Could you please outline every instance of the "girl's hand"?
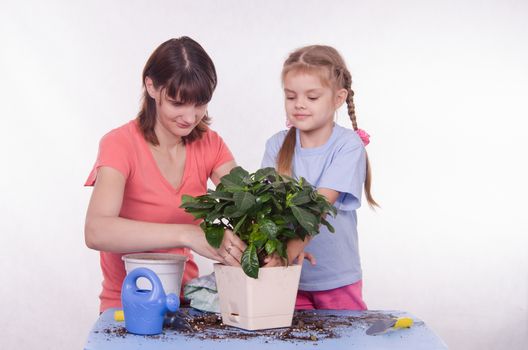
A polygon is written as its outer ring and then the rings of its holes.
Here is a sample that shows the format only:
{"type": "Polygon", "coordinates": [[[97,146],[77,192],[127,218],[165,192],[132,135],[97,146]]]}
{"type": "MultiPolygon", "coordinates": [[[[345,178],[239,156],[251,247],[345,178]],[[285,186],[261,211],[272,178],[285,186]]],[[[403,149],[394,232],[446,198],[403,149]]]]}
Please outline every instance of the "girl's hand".
{"type": "Polygon", "coordinates": [[[309,242],[311,238],[308,236],[304,241],[299,238],[289,240],[287,244],[287,250],[288,260],[289,264],[302,264],[305,257],[312,265],[316,265],[316,261],[315,257],[311,254],[304,251],[305,247],[309,242]]]}
{"type": "Polygon", "coordinates": [[[239,239],[231,230],[225,230],[223,240],[220,247],[218,249],[211,246],[207,241],[204,233],[198,226],[197,228],[199,232],[191,232],[189,235],[189,240],[188,247],[198,254],[205,257],[219,262],[226,265],[235,266],[240,266],[242,254],[246,248],[246,244],[239,239]]]}
{"type": "Polygon", "coordinates": [[[285,259],[284,259],[281,257],[275,252],[270,255],[266,256],[265,260],[264,258],[264,263],[263,267],[270,267],[285,266],[286,264],[285,259]]]}
{"type": "MultiPolygon", "coordinates": [[[[312,265],[316,265],[316,260],[314,256],[309,253],[304,251],[305,246],[309,243],[310,238],[307,238],[304,242],[300,239],[293,239],[287,242],[287,246],[288,264],[302,264],[305,257],[312,265]]],[[[265,258],[264,261],[265,265],[262,267],[268,267],[285,266],[285,261],[277,253],[273,253],[265,258]]]]}

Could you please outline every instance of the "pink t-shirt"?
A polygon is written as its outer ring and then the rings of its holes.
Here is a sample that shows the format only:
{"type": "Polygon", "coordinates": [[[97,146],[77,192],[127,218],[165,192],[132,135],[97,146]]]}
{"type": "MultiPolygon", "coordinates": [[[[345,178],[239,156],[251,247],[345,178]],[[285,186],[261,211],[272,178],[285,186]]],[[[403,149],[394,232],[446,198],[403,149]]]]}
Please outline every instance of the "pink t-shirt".
{"type": "MultiPolygon", "coordinates": [[[[180,208],[182,195],[186,194],[195,196],[205,194],[207,190],[207,182],[215,168],[233,159],[232,154],[219,135],[210,129],[205,132],[200,139],[186,145],[186,156],[184,172],[179,188],[174,188],[162,175],[147,143],[138,127],[136,119],[111,131],[101,139],[96,162],[84,186],[94,186],[98,169],[103,166],[113,167],[124,175],[126,182],[120,217],[134,220],[157,223],[182,224],[198,224],[191,215],[180,208]]],[[[121,307],[121,287],[126,274],[121,254],[101,251],[100,260],[103,276],[100,311],[113,307],[121,307]]],[[[188,248],[176,248],[165,250],[159,250],[155,252],[166,252],[182,254],[188,256],[183,278],[183,285],[198,275],[198,269],[191,252],[188,248]]]]}

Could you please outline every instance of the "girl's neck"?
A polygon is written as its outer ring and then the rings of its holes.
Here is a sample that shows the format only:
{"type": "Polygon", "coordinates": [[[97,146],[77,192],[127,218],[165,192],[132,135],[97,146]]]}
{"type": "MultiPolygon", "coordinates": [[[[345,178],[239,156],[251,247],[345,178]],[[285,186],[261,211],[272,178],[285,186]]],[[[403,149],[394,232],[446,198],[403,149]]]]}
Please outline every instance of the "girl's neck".
{"type": "Polygon", "coordinates": [[[299,137],[300,143],[302,148],[313,148],[322,146],[327,143],[331,136],[333,131],[334,123],[332,122],[321,127],[317,129],[306,131],[299,130],[299,137]]]}

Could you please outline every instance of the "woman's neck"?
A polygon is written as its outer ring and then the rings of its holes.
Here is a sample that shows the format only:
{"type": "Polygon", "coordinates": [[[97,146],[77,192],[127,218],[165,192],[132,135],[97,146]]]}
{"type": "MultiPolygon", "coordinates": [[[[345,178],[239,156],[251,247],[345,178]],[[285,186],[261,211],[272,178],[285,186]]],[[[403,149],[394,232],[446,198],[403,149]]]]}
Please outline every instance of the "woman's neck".
{"type": "Polygon", "coordinates": [[[312,148],[319,147],[325,144],[329,140],[331,136],[333,131],[334,124],[333,122],[320,128],[314,130],[306,131],[299,130],[299,137],[302,148],[312,148]]]}
{"type": "Polygon", "coordinates": [[[157,122],[154,128],[155,133],[158,140],[158,146],[155,146],[158,150],[170,153],[178,148],[182,143],[182,138],[174,135],[167,130],[158,122],[157,122]]]}

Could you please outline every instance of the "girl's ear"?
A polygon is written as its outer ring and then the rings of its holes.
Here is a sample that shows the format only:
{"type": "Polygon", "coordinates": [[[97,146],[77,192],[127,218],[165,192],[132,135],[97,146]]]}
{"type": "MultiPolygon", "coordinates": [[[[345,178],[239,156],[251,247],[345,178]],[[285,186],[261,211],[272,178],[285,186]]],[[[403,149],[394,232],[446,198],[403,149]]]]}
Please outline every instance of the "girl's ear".
{"type": "Polygon", "coordinates": [[[345,101],[346,101],[348,94],[348,93],[347,89],[343,89],[345,88],[338,90],[335,95],[336,101],[336,109],[340,108],[345,101]]]}
{"type": "Polygon", "coordinates": [[[156,99],[157,99],[158,95],[158,91],[157,90],[154,86],[153,80],[149,77],[147,76],[145,79],[145,85],[147,92],[151,98],[156,99]]]}

